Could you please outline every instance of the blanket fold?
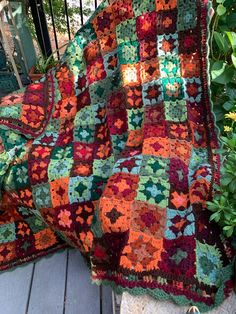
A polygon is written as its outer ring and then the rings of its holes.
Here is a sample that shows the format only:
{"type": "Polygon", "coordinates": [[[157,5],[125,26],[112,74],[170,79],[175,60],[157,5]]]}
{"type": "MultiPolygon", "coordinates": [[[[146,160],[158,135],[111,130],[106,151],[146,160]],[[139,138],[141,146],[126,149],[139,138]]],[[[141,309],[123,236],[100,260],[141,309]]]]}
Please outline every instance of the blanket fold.
{"type": "Polygon", "coordinates": [[[211,3],[207,0],[105,0],[77,33],[68,46],[59,64],[47,73],[42,80],[3,98],[0,104],[0,183],[1,190],[0,213],[0,271],[55,251],[68,245],[78,248],[90,265],[92,279],[97,283],[111,284],[118,292],[127,291],[134,294],[148,293],[155,298],[165,300],[169,299],[181,305],[197,305],[203,313],[220,304],[232,291],[233,253],[230,241],[224,238],[218,226],[210,220],[206,202],[214,196],[216,186],[220,185],[220,172],[221,160],[217,150],[220,146],[210,99],[208,72],[208,28],[211,3]]]}

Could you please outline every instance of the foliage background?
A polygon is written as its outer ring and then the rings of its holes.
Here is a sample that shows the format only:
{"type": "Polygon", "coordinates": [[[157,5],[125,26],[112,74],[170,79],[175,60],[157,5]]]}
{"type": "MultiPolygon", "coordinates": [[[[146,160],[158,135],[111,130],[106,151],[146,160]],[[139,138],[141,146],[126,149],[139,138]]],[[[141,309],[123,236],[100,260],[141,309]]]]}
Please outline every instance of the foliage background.
{"type": "Polygon", "coordinates": [[[212,94],[212,98],[214,105],[214,109],[219,127],[223,130],[223,126],[228,124],[225,118],[225,114],[232,110],[235,110],[236,100],[236,22],[236,0],[215,0],[213,4],[215,12],[211,22],[210,56],[211,66],[211,72],[212,82],[211,86],[212,94]]]}
{"type": "MultiPolygon", "coordinates": [[[[53,8],[55,25],[56,29],[59,34],[63,34],[67,33],[66,17],[65,8],[65,4],[64,0],[52,0],[52,4],[53,8]]],[[[68,14],[70,22],[70,30],[73,35],[77,31],[81,24],[80,17],[80,11],[79,0],[77,0],[76,6],[72,6],[68,4],[68,14]]],[[[89,17],[93,10],[94,2],[93,0],[85,0],[81,3],[83,3],[82,10],[85,21],[87,17],[89,17]]],[[[32,17],[30,13],[29,0],[25,0],[25,6],[27,14],[29,26],[32,34],[36,40],[36,35],[32,17]]],[[[48,26],[52,28],[52,23],[51,18],[49,2],[48,0],[43,0],[43,4],[44,10],[46,17],[48,26]]]]}
{"type": "Polygon", "coordinates": [[[215,12],[211,22],[210,55],[210,63],[211,85],[213,107],[218,125],[221,133],[222,147],[221,151],[223,164],[222,171],[221,185],[212,202],[208,202],[208,208],[213,211],[211,218],[220,224],[226,236],[236,235],[236,130],[235,126],[236,122],[236,0],[217,0],[212,2],[215,12]]]}

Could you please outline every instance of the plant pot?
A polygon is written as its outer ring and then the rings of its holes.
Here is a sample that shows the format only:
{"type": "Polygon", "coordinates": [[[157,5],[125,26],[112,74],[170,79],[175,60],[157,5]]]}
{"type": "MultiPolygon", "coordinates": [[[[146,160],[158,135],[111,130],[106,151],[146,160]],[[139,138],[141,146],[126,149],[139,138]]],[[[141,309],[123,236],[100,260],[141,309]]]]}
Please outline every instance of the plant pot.
{"type": "Polygon", "coordinates": [[[29,72],[29,77],[32,82],[38,81],[38,80],[42,78],[44,74],[42,73],[35,73],[35,66],[32,66],[29,72]]]}

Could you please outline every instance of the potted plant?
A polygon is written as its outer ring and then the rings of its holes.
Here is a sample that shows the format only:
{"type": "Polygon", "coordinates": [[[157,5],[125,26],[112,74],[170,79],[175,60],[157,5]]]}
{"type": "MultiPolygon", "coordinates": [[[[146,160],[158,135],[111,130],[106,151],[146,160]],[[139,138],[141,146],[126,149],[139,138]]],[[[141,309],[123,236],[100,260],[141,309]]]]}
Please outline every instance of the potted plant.
{"type": "Polygon", "coordinates": [[[51,68],[55,66],[58,62],[58,60],[56,60],[53,58],[53,54],[52,54],[47,58],[43,56],[40,56],[37,60],[35,65],[31,67],[29,74],[29,77],[33,83],[34,82],[37,81],[42,78],[43,75],[51,68]]]}
{"type": "Polygon", "coordinates": [[[52,52],[52,54],[48,57],[43,56],[43,54],[40,55],[37,60],[35,65],[31,67],[30,71],[29,72],[29,77],[33,83],[34,82],[37,81],[42,78],[43,75],[47,73],[47,71],[57,65],[59,61],[54,58],[54,54],[59,51],[63,48],[68,45],[68,42],[62,45],[62,46],[52,52]]]}

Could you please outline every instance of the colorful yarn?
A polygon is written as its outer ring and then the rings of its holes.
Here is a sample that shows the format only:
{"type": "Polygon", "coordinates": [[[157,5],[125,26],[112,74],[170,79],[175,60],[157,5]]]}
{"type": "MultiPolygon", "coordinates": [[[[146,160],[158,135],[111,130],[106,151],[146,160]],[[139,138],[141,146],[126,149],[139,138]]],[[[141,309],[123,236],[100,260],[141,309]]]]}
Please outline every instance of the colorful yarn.
{"type": "Polygon", "coordinates": [[[125,290],[135,294],[147,293],[159,299],[170,299],[179,304],[196,305],[202,313],[220,304],[232,289],[232,265],[233,253],[229,241],[225,239],[217,225],[210,221],[206,203],[213,196],[216,186],[220,184],[220,157],[217,151],[219,142],[210,100],[207,57],[208,53],[207,45],[210,3],[198,0],[104,0],[69,44],[59,65],[51,70],[42,80],[3,98],[0,105],[0,173],[1,195],[0,230],[0,266],[1,270],[32,260],[69,244],[79,249],[91,266],[92,278],[95,282],[109,284],[121,292],[125,290]]]}

